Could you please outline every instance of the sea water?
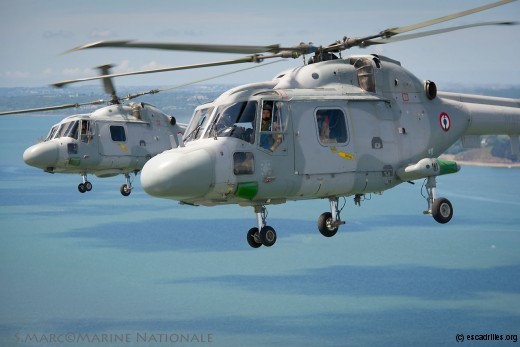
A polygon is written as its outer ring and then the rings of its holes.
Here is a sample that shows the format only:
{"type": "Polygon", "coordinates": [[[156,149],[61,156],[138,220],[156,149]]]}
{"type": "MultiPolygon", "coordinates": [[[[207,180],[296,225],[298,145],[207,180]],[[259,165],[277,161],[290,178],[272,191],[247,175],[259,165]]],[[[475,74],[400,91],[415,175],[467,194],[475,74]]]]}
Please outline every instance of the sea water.
{"type": "Polygon", "coordinates": [[[137,177],[132,195],[123,198],[118,191],[124,177],[105,179],[92,178],[93,191],[81,195],[76,188],[81,179],[79,175],[48,174],[23,164],[22,153],[61,118],[26,116],[0,119],[0,345],[122,346],[201,345],[222,346],[435,346],[456,344],[462,338],[468,345],[509,345],[520,332],[520,169],[464,166],[458,174],[438,177],[438,195],[451,199],[455,213],[451,222],[442,226],[423,213],[427,203],[421,195],[421,182],[401,185],[380,195],[370,195],[358,207],[347,197],[341,216],[347,222],[333,238],[325,238],[318,233],[315,219],[329,208],[327,199],[295,202],[268,207],[268,224],[277,229],[278,241],[272,248],[251,249],[246,242],[246,231],[257,223],[252,208],[226,206],[209,208],[182,206],[173,201],[152,198],[142,191],[137,177]]]}

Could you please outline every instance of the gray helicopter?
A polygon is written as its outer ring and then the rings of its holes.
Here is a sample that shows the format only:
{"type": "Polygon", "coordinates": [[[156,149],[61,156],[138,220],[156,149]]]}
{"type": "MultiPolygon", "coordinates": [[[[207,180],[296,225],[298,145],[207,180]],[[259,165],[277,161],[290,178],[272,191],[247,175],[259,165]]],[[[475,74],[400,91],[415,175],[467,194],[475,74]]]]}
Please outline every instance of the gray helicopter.
{"type": "MultiPolygon", "coordinates": [[[[102,80],[106,91],[112,97],[108,100],[99,100],[78,104],[71,104],[33,109],[8,111],[0,113],[2,115],[49,111],[89,105],[110,104],[87,114],[78,114],[67,117],[52,127],[44,140],[26,149],[22,157],[26,164],[43,170],[48,173],[59,173],[80,174],[83,180],[78,186],[78,191],[84,193],[92,190],[92,184],[87,177],[89,173],[101,178],[123,174],[127,182],[120,186],[120,191],[123,196],[131,195],[132,187],[131,174],[136,175],[150,158],[176,145],[177,138],[181,137],[186,127],[186,124],[176,124],[175,118],[167,115],[152,105],[134,102],[126,105],[121,101],[130,100],[143,95],[157,93],[159,90],[128,95],[123,98],[117,97],[112,81],[107,78],[102,80]]],[[[110,66],[99,66],[102,75],[108,75],[110,66]]]]}
{"type": "Polygon", "coordinates": [[[520,100],[439,92],[434,82],[417,78],[397,61],[384,56],[371,54],[341,57],[342,51],[354,47],[365,47],[485,25],[514,24],[510,22],[487,22],[405,35],[401,34],[512,2],[506,0],[410,26],[389,29],[363,38],[345,38],[325,47],[302,44],[293,47],[149,43],[129,41],[113,41],[99,42],[79,47],[73,50],[109,47],[225,52],[251,54],[243,58],[218,62],[102,76],[102,78],[250,62],[260,62],[272,58],[293,58],[312,55],[303,65],[280,73],[273,80],[239,86],[224,93],[214,101],[197,107],[183,137],[178,139],[175,147],[153,157],[144,164],[141,174],[141,184],[146,192],[155,197],[177,200],[182,204],[210,206],[232,204],[253,207],[257,224],[247,232],[247,241],[252,248],[275,245],[277,235],[275,229],[267,224],[267,206],[292,200],[327,199],[331,209],[318,217],[318,229],[323,236],[330,237],[336,234],[343,222],[341,215],[346,197],[353,197],[354,204],[361,204],[367,194],[382,192],[403,183],[423,179],[427,206],[425,213],[431,214],[438,223],[448,223],[454,214],[450,200],[436,195],[437,176],[459,172],[460,167],[456,162],[440,159],[440,155],[460,138],[465,146],[479,145],[480,134],[505,134],[510,136],[514,153],[518,153],[520,128],[520,100]]]}

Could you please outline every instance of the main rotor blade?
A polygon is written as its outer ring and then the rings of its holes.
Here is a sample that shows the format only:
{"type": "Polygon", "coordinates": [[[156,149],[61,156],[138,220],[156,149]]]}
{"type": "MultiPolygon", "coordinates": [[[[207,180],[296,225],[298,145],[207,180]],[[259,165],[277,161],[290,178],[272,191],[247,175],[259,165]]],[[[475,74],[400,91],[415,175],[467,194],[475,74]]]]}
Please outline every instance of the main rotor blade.
{"type": "Polygon", "coordinates": [[[391,28],[386,29],[377,34],[359,38],[354,37],[350,38],[346,37],[341,41],[332,44],[325,48],[326,51],[339,51],[351,48],[357,46],[362,47],[366,47],[367,45],[379,43],[387,43],[385,42],[379,42],[373,39],[388,39],[396,35],[415,30],[440,23],[458,18],[482,11],[509,3],[516,1],[517,0],[503,0],[468,10],[456,13],[438,18],[407,26],[391,28]]]}
{"type": "Polygon", "coordinates": [[[62,87],[65,85],[73,83],[89,81],[93,80],[135,75],[154,73],[191,69],[235,64],[251,62],[259,62],[264,59],[277,57],[280,55],[271,55],[269,56],[250,56],[242,58],[230,60],[220,61],[213,62],[180,66],[164,68],[144,70],[122,73],[114,74],[92,77],[64,81],[51,84],[56,87],[62,87]]]}
{"type": "Polygon", "coordinates": [[[395,36],[385,39],[380,39],[370,40],[364,41],[362,46],[365,47],[376,44],[383,44],[413,39],[445,33],[469,28],[482,26],[503,25],[515,25],[519,23],[515,22],[481,22],[483,23],[478,23],[467,25],[453,27],[434,30],[421,32],[419,33],[403,35],[395,36]]]}
{"type": "MultiPolygon", "coordinates": [[[[205,44],[183,43],[161,43],[137,42],[130,40],[108,41],[101,41],[87,44],[73,49],[68,52],[94,48],[110,47],[115,48],[130,48],[153,49],[188,51],[228,53],[251,54],[256,54],[268,52],[274,54],[283,53],[285,58],[293,58],[299,55],[304,55],[318,51],[325,52],[334,52],[341,51],[356,46],[364,47],[369,40],[378,39],[388,39],[393,36],[451,20],[486,10],[516,1],[517,0],[502,0],[468,10],[411,25],[386,29],[377,34],[359,38],[344,38],[343,41],[338,41],[326,47],[316,47],[311,44],[306,44],[302,43],[296,46],[290,47],[282,47],[277,44],[265,46],[241,45],[205,44]]],[[[376,40],[369,43],[376,44],[376,40]]],[[[411,39],[411,37],[405,39],[411,39]]]]}
{"type": "Polygon", "coordinates": [[[210,52],[225,53],[248,54],[255,54],[264,52],[277,53],[283,50],[288,50],[276,45],[263,46],[243,45],[232,45],[210,44],[178,43],[164,43],[142,42],[137,42],[130,40],[122,40],[120,41],[101,41],[88,44],[73,49],[67,52],[70,52],[93,48],[130,48],[155,49],[185,51],[210,52]]]}
{"type": "Polygon", "coordinates": [[[76,108],[81,106],[92,105],[97,105],[109,102],[106,100],[98,100],[94,101],[81,103],[67,104],[55,106],[46,107],[29,109],[19,110],[8,111],[4,112],[0,112],[0,116],[10,115],[15,114],[20,114],[36,112],[42,112],[47,111],[64,109],[71,108],[76,108]]]}
{"type": "Polygon", "coordinates": [[[283,61],[283,59],[273,61],[259,65],[249,66],[249,67],[224,73],[223,74],[215,75],[187,82],[180,83],[173,86],[161,89],[155,89],[145,92],[141,92],[133,94],[129,94],[128,96],[120,98],[122,100],[130,100],[142,96],[152,94],[156,94],[165,91],[176,89],[187,86],[202,82],[208,81],[241,72],[250,70],[269,65],[283,61]]]}
{"type": "Polygon", "coordinates": [[[509,3],[516,1],[517,0],[502,0],[496,2],[485,5],[464,11],[441,17],[434,19],[411,25],[387,29],[381,32],[379,37],[386,38],[399,34],[415,30],[447,21],[451,20],[472,14],[486,10],[509,3]]]}

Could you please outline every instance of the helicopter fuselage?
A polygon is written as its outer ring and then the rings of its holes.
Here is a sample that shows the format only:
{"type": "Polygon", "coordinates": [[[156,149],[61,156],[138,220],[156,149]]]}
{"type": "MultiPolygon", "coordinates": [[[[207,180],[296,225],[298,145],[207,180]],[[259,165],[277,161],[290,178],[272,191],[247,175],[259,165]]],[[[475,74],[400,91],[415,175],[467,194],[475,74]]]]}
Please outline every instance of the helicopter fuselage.
{"type": "Polygon", "coordinates": [[[394,60],[376,56],[354,56],[349,58],[307,65],[287,72],[270,82],[241,86],[226,92],[212,103],[198,107],[186,132],[185,145],[162,153],[145,165],[141,178],[144,189],[151,195],[197,205],[236,204],[252,206],[279,203],[291,200],[335,197],[384,191],[413,177],[399,171],[426,158],[436,158],[465,134],[490,133],[516,134],[520,132],[519,109],[498,105],[479,105],[436,96],[435,84],[417,79],[394,60]],[[267,103],[274,111],[270,131],[262,132],[260,114],[267,103]],[[271,136],[277,145],[267,148],[261,144],[261,136],[271,136]],[[484,118],[492,127],[480,123],[477,111],[493,118],[484,118]]]}
{"type": "Polygon", "coordinates": [[[44,141],[30,147],[24,152],[23,158],[26,163],[50,173],[72,173],[84,175],[85,179],[87,174],[94,174],[99,177],[107,177],[138,172],[150,158],[172,147],[170,135],[174,136],[179,128],[171,125],[170,118],[153,106],[145,104],[133,103],[127,106],[123,105],[113,105],[101,108],[89,114],[74,115],[66,118],[52,128],[44,141]]]}

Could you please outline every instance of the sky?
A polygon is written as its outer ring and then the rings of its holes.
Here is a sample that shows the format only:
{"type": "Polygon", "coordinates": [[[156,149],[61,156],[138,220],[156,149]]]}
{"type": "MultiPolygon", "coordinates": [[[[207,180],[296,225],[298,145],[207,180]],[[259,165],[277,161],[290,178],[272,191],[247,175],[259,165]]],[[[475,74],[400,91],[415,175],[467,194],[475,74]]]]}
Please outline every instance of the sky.
{"type": "MultiPolygon", "coordinates": [[[[292,46],[304,42],[312,42],[316,45],[327,45],[346,36],[365,36],[392,27],[408,25],[486,4],[492,0],[385,1],[381,0],[347,1],[341,0],[318,1],[263,1],[201,0],[179,1],[156,0],[140,1],[0,0],[0,47],[0,87],[33,87],[44,86],[54,82],[97,75],[96,66],[107,64],[117,65],[113,72],[124,72],[238,58],[242,55],[231,54],[119,49],[98,49],[62,54],[72,48],[95,41],[132,39],[137,41],[261,45],[278,44],[292,46]]],[[[520,69],[515,61],[520,54],[520,25],[510,26],[474,28],[431,37],[344,52],[344,56],[355,54],[382,54],[397,60],[420,78],[434,80],[439,88],[450,85],[483,85],[504,86],[517,85],[520,69]]],[[[116,85],[142,85],[164,87],[230,72],[254,65],[244,64],[231,66],[121,78],[116,81],[116,85]]],[[[242,84],[270,80],[281,71],[301,65],[302,59],[289,60],[212,80],[216,83],[242,84]]],[[[432,27],[436,29],[452,25],[462,25],[485,21],[512,21],[520,19],[520,2],[515,2],[432,27]]]]}

